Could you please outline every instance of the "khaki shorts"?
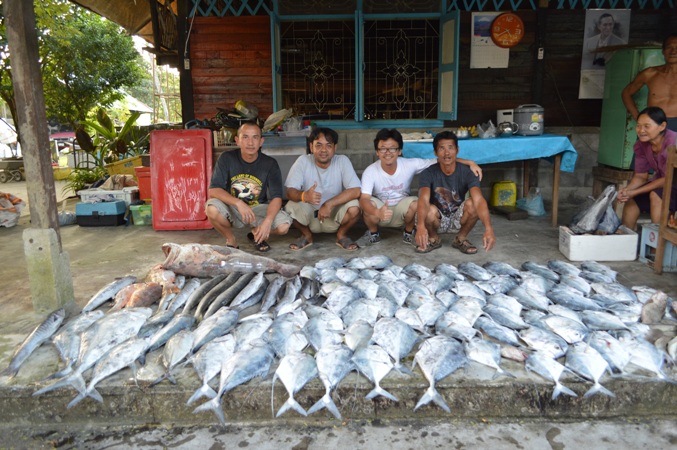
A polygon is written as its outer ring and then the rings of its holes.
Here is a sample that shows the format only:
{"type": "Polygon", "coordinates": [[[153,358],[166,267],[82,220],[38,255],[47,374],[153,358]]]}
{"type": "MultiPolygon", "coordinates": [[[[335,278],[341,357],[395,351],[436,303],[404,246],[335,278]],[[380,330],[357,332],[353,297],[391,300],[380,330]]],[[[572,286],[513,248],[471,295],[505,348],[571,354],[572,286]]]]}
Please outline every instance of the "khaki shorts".
{"type": "Polygon", "coordinates": [[[317,211],[313,205],[307,203],[288,201],[285,207],[285,211],[295,220],[300,224],[309,227],[312,233],[332,233],[337,231],[348,209],[354,206],[359,208],[359,201],[355,199],[332,209],[329,219],[320,222],[315,215],[317,211]]]}
{"type": "MultiPolygon", "coordinates": [[[[219,199],[211,198],[206,202],[205,209],[209,206],[214,206],[219,212],[223,216],[229,221],[234,228],[243,228],[245,225],[239,212],[235,207],[227,205],[219,199]]],[[[266,216],[268,204],[259,204],[251,208],[256,217],[256,222],[252,224],[246,224],[253,228],[259,225],[266,216]]],[[[293,219],[282,209],[276,214],[270,229],[275,229],[284,224],[291,224],[293,219]]]]}
{"type": "MultiPolygon", "coordinates": [[[[394,213],[389,221],[380,221],[378,225],[379,227],[388,228],[400,228],[404,226],[404,217],[407,212],[410,205],[418,199],[416,196],[409,196],[404,198],[394,206],[388,206],[388,209],[394,213]]],[[[373,196],[370,200],[379,209],[385,204],[381,200],[373,196]]]]}

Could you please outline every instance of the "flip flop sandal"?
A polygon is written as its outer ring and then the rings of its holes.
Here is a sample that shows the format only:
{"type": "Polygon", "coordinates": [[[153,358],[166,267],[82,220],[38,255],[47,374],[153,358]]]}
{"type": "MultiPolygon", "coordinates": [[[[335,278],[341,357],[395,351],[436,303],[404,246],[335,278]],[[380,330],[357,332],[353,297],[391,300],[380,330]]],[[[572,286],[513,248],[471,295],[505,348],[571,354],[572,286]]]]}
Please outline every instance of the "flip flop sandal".
{"type": "Polygon", "coordinates": [[[268,252],[271,248],[270,246],[265,240],[258,243],[255,242],[255,238],[253,234],[254,233],[248,233],[247,237],[259,252],[268,252]]]}
{"type": "Polygon", "coordinates": [[[358,244],[353,241],[349,238],[348,237],[344,237],[336,242],[336,245],[347,251],[354,251],[360,248],[358,244]]]}
{"type": "Polygon", "coordinates": [[[452,247],[459,249],[462,253],[467,254],[477,254],[477,249],[467,238],[462,241],[457,240],[459,239],[455,239],[452,243],[452,247]]]}
{"type": "Polygon", "coordinates": [[[226,247],[235,249],[239,249],[239,246],[237,245],[233,245],[226,243],[226,247]]]}
{"type": "Polygon", "coordinates": [[[299,251],[313,244],[314,243],[309,241],[304,237],[303,236],[292,242],[289,246],[289,248],[294,251],[299,251]]]}
{"type": "Polygon", "coordinates": [[[442,247],[442,243],[440,238],[439,240],[433,241],[429,241],[427,247],[423,248],[417,246],[415,249],[416,254],[417,253],[428,253],[432,251],[441,247],[442,247]]]}

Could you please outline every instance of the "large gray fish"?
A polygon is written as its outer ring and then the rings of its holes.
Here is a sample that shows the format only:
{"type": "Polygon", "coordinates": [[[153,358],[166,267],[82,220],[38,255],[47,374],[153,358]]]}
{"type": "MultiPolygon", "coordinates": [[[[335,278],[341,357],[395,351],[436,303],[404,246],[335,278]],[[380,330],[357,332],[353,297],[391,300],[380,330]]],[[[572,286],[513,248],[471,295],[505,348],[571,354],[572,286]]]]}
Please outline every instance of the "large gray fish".
{"type": "Polygon", "coordinates": [[[80,314],[66,322],[51,338],[52,343],[57,349],[61,358],[65,364],[65,368],[50,377],[61,378],[72,371],[72,366],[77,360],[79,352],[81,339],[81,333],[83,332],[98,320],[103,317],[104,312],[100,310],[96,310],[80,314]]]}
{"type": "Polygon", "coordinates": [[[575,291],[565,288],[561,286],[557,286],[546,293],[547,297],[557,304],[562,305],[573,310],[578,311],[588,310],[597,311],[601,311],[604,309],[599,304],[575,291]]]}
{"type": "Polygon", "coordinates": [[[622,343],[606,331],[595,331],[590,334],[589,345],[597,350],[607,362],[611,370],[619,373],[624,371],[631,359],[631,355],[627,343],[622,343]]]}
{"type": "Polygon", "coordinates": [[[579,343],[569,346],[566,357],[565,366],[582,377],[594,383],[593,387],[584,394],[584,399],[597,393],[601,393],[611,397],[616,397],[613,393],[601,385],[599,381],[603,374],[610,370],[609,365],[599,352],[592,347],[584,343],[579,343]]]}
{"type": "MultiPolygon", "coordinates": [[[[260,301],[269,283],[262,272],[255,276],[239,294],[235,297],[230,305],[231,308],[239,312],[240,312],[260,301]],[[261,294],[260,296],[256,296],[257,292],[261,294]]],[[[295,279],[299,279],[299,286],[300,284],[300,278],[294,277],[295,279]]]]}
{"type": "Polygon", "coordinates": [[[140,336],[151,336],[168,323],[174,318],[176,312],[167,310],[161,311],[156,311],[146,322],[140,330],[139,333],[140,336]]]}
{"type": "Polygon", "coordinates": [[[134,276],[126,276],[122,278],[114,280],[102,288],[96,293],[92,297],[83,308],[81,312],[87,312],[95,309],[107,301],[112,299],[120,290],[137,282],[137,278],[134,276]]]}
{"type": "Polygon", "coordinates": [[[239,351],[243,348],[263,338],[263,337],[274,321],[267,315],[261,314],[249,316],[241,321],[232,332],[232,333],[236,340],[236,351],[239,351]]]}
{"type": "Polygon", "coordinates": [[[539,264],[533,261],[527,261],[522,264],[521,268],[526,271],[536,274],[542,277],[550,280],[554,282],[559,282],[560,277],[558,273],[552,270],[546,266],[539,264]]]}
{"type": "Polygon", "coordinates": [[[429,382],[430,386],[415,406],[414,411],[432,401],[448,413],[451,410],[436,389],[435,384],[458,369],[465,366],[468,361],[461,344],[454,339],[446,336],[436,336],[425,340],[414,356],[414,363],[419,365],[424,375],[429,382]]]}
{"type": "Polygon", "coordinates": [[[219,309],[224,306],[228,306],[237,298],[249,297],[253,290],[249,287],[252,281],[260,276],[264,274],[245,273],[240,277],[231,285],[217,295],[203,314],[203,318],[207,318],[213,314],[219,309]]]}
{"type": "Polygon", "coordinates": [[[465,276],[460,273],[457,267],[450,264],[445,263],[441,263],[434,267],[434,272],[442,274],[456,281],[465,281],[465,276]]]}
{"type": "Polygon", "coordinates": [[[517,333],[512,329],[499,324],[487,317],[480,317],[475,321],[474,327],[483,333],[499,341],[500,342],[519,347],[520,344],[517,333]]]}
{"type": "Polygon", "coordinates": [[[555,388],[552,395],[552,400],[556,399],[563,393],[573,397],[578,397],[575,392],[561,384],[559,380],[563,372],[568,369],[551,357],[551,355],[542,353],[537,351],[537,352],[530,354],[525,361],[525,369],[538,374],[544,378],[555,383],[555,388]]]}
{"type": "Polygon", "coordinates": [[[235,338],[230,334],[212,340],[204,345],[200,350],[189,358],[188,362],[192,364],[202,382],[201,387],[188,399],[187,404],[188,406],[203,397],[214,398],[218,394],[208,384],[214,377],[220,373],[223,363],[235,353],[235,338]]]}
{"type": "Polygon", "coordinates": [[[558,260],[554,259],[555,260],[547,260],[547,267],[559,274],[560,276],[563,275],[579,275],[581,270],[577,267],[572,264],[562,260],[558,260]]]}
{"type": "Polygon", "coordinates": [[[394,401],[399,401],[396,397],[388,392],[380,386],[380,382],[394,367],[389,355],[384,349],[377,345],[371,345],[357,349],[353,355],[352,360],[358,371],[370,380],[375,385],[374,389],[367,394],[365,399],[370,400],[380,395],[394,401]]]}
{"type": "Polygon", "coordinates": [[[591,261],[589,260],[581,262],[580,266],[582,270],[598,273],[600,273],[610,278],[615,281],[618,273],[609,267],[596,261],[591,261]]]}
{"type": "Polygon", "coordinates": [[[400,361],[407,356],[418,340],[418,336],[414,330],[407,324],[396,318],[382,318],[375,324],[372,338],[372,342],[380,346],[394,359],[395,363],[394,368],[403,373],[411,373],[407,368],[401,365],[400,361]]]}
{"type": "Polygon", "coordinates": [[[373,334],[373,326],[364,320],[358,320],[346,329],[344,335],[344,341],[346,346],[352,350],[355,351],[361,347],[367,346],[369,343],[373,334]]]}
{"type": "Polygon", "coordinates": [[[565,355],[568,348],[568,345],[566,341],[558,335],[550,331],[536,327],[532,327],[519,331],[519,336],[527,345],[530,348],[541,354],[547,355],[555,360],[565,355]]]}
{"type": "Polygon", "coordinates": [[[167,310],[173,312],[184,306],[192,294],[201,286],[202,282],[201,278],[191,278],[184,286],[181,291],[178,293],[167,307],[167,310]]]}
{"type": "Polygon", "coordinates": [[[184,302],[182,313],[189,314],[199,303],[205,295],[209,293],[214,287],[226,279],[229,274],[218,274],[200,285],[190,293],[184,302]]]}
{"type": "Polygon", "coordinates": [[[136,366],[135,362],[141,354],[145,352],[149,343],[149,338],[134,337],[119,344],[97,362],[93,369],[92,376],[85,391],[77,395],[67,406],[69,410],[83,399],[88,396],[101,403],[103,402],[103,398],[95,388],[99,382],[113,374],[127,367],[131,368],[136,383],[136,366]]]}
{"type": "Polygon", "coordinates": [[[265,338],[272,347],[279,358],[291,353],[298,353],[308,346],[308,339],[302,331],[309,319],[304,311],[300,310],[277,317],[266,332],[265,338]]]}
{"type": "Polygon", "coordinates": [[[315,356],[319,377],[325,387],[325,395],[319,400],[308,410],[308,415],[325,408],[334,415],[337,419],[341,420],[341,415],[336,405],[331,397],[331,393],[338,385],[355,367],[352,358],[353,353],[349,348],[344,345],[335,345],[322,348],[317,352],[315,356]]]}
{"type": "Polygon", "coordinates": [[[607,209],[617,196],[615,185],[611,184],[605,188],[601,195],[588,207],[574,216],[570,225],[571,230],[577,234],[592,233],[597,229],[607,209]]]}
{"type": "Polygon", "coordinates": [[[263,313],[267,312],[270,308],[274,306],[278,299],[282,288],[285,284],[287,280],[280,275],[278,275],[273,277],[264,294],[261,307],[260,312],[263,313]]]}
{"type": "Polygon", "coordinates": [[[485,269],[497,275],[504,275],[513,277],[519,279],[521,278],[521,274],[519,270],[507,263],[496,261],[490,261],[481,266],[485,269]]]}
{"type": "Polygon", "coordinates": [[[491,279],[494,275],[492,273],[475,263],[466,261],[461,263],[457,266],[460,273],[477,281],[487,281],[491,279]]]}
{"type": "Polygon", "coordinates": [[[218,299],[217,309],[223,305],[228,305],[255,274],[248,274],[247,278],[240,283],[236,283],[241,279],[245,278],[242,273],[234,272],[229,274],[221,281],[206,292],[202,297],[196,307],[194,315],[197,321],[201,320],[213,303],[218,299]]]}
{"type": "Polygon", "coordinates": [[[489,367],[495,369],[496,371],[493,378],[500,376],[506,376],[515,378],[515,376],[501,368],[500,364],[501,358],[501,347],[499,344],[480,338],[474,338],[464,344],[464,346],[466,355],[468,359],[489,367]]]}
{"type": "Polygon", "coordinates": [[[378,291],[377,296],[382,297],[388,298],[394,302],[399,306],[403,305],[411,289],[406,283],[401,280],[396,280],[385,283],[380,283],[378,291]]]}
{"type": "Polygon", "coordinates": [[[489,304],[484,307],[484,312],[497,323],[514,330],[520,330],[530,327],[519,315],[504,307],[490,304],[489,304]]]}
{"type": "Polygon", "coordinates": [[[550,301],[543,293],[532,291],[521,286],[519,286],[509,291],[508,294],[514,298],[523,306],[529,309],[533,309],[544,312],[547,312],[550,301]]]}
{"type": "Polygon", "coordinates": [[[176,380],[172,374],[172,370],[189,356],[193,347],[195,337],[192,331],[186,330],[182,330],[169,339],[164,347],[161,361],[166,371],[161,376],[151,383],[151,386],[157,384],[166,379],[170,381],[172,384],[176,384],[176,380]]]}
{"type": "Polygon", "coordinates": [[[65,310],[61,308],[49,314],[45,320],[40,324],[27,336],[19,347],[15,351],[8,367],[0,373],[0,376],[7,376],[12,379],[18,372],[21,366],[36,349],[55,334],[64,320],[65,316],[65,310]]]}
{"type": "Polygon", "coordinates": [[[72,386],[81,393],[85,393],[86,385],[82,375],[95,364],[107,353],[121,343],[137,335],[141,327],[152,313],[151,308],[127,308],[107,315],[85,330],[81,336],[80,352],[73,372],[56,382],[33,393],[33,397],[61,387],[72,386]]]}
{"type": "Polygon", "coordinates": [[[190,329],[194,324],[196,320],[194,316],[189,314],[180,313],[173,318],[169,323],[159,330],[151,337],[151,341],[148,348],[148,352],[151,352],[166,344],[167,341],[173,336],[182,330],[190,329]]]}
{"type": "Polygon", "coordinates": [[[362,270],[365,269],[375,269],[380,270],[384,269],[393,264],[393,262],[390,257],[383,255],[377,255],[373,256],[363,257],[358,257],[352,258],[346,263],[346,267],[349,268],[362,270]]]}
{"type": "Polygon", "coordinates": [[[613,314],[602,311],[581,311],[580,314],[584,324],[591,330],[628,330],[628,328],[622,320],[613,314]]]}
{"type": "Polygon", "coordinates": [[[582,341],[586,339],[589,333],[589,329],[581,323],[566,317],[554,315],[550,315],[542,319],[542,323],[546,325],[548,329],[560,336],[569,344],[574,344],[582,341]]]}
{"type": "MultiPolygon", "coordinates": [[[[280,361],[273,377],[272,385],[273,393],[276,379],[280,379],[285,387],[289,395],[288,399],[280,408],[275,416],[278,417],[290,409],[293,409],[303,416],[307,416],[305,409],[294,399],[294,395],[304,387],[309,381],[318,376],[318,371],[317,364],[314,358],[309,354],[296,352],[285,355],[280,361]]],[[[273,406],[271,401],[271,410],[273,406]]]]}
{"type": "Polygon", "coordinates": [[[478,332],[464,316],[454,311],[448,311],[439,317],[435,324],[435,330],[437,334],[452,337],[462,341],[467,341],[473,338],[478,332]]]}
{"type": "Polygon", "coordinates": [[[224,335],[232,330],[237,323],[239,316],[238,312],[228,308],[221,308],[220,310],[200,323],[193,332],[194,336],[194,340],[191,352],[195,353],[204,345],[213,339],[224,335]]]}
{"type": "Polygon", "coordinates": [[[299,274],[300,266],[280,263],[272,259],[248,253],[231,247],[202,244],[197,243],[181,245],[173,243],[166,243],[161,247],[167,259],[161,264],[163,268],[173,271],[177,274],[200,277],[211,277],[221,274],[235,272],[277,272],[286,277],[290,277],[299,274]]]}
{"type": "Polygon", "coordinates": [[[221,374],[219,389],[216,396],[210,400],[197,407],[193,412],[194,413],[210,410],[214,412],[222,425],[225,426],[225,418],[221,403],[221,399],[224,393],[228,392],[238,386],[256,377],[262,377],[267,375],[274,360],[274,353],[271,347],[266,343],[260,340],[257,340],[239,350],[223,363],[221,374]]]}

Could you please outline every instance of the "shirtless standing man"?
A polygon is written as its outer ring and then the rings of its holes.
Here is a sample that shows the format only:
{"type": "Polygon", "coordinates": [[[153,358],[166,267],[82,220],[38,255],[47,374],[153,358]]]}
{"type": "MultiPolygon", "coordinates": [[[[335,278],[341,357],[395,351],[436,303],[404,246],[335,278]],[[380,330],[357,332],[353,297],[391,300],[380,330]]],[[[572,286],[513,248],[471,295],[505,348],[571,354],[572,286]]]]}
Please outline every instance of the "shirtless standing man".
{"type": "Polygon", "coordinates": [[[647,106],[654,106],[662,108],[667,117],[667,127],[672,130],[677,131],[677,33],[673,33],[665,38],[662,48],[665,64],[647,68],[640,72],[622,91],[622,99],[625,107],[636,121],[639,112],[632,96],[641,89],[644,84],[649,90],[647,101],[647,106]]]}

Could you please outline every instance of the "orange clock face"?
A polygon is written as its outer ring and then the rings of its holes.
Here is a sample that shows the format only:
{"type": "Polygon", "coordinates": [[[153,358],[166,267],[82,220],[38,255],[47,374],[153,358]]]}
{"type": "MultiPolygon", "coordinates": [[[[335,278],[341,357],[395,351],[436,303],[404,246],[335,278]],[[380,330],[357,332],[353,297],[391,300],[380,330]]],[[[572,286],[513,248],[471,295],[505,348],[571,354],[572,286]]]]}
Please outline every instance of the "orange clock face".
{"type": "Polygon", "coordinates": [[[524,25],[520,17],[513,13],[504,13],[497,16],[492,23],[491,30],[491,38],[496,45],[502,48],[511,48],[518,44],[522,39],[524,35],[524,25]]]}

